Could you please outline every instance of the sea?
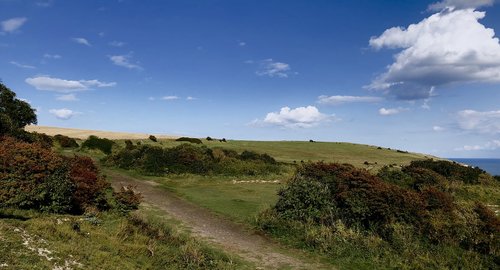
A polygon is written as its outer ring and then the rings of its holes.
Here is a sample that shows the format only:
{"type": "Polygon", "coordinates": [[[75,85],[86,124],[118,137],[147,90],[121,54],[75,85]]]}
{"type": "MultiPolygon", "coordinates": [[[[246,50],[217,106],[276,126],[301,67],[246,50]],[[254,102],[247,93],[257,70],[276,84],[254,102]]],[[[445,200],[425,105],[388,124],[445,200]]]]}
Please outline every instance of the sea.
{"type": "Polygon", "coordinates": [[[476,166],[484,170],[493,175],[500,175],[500,159],[478,158],[449,158],[449,159],[454,161],[472,166],[476,166]]]}

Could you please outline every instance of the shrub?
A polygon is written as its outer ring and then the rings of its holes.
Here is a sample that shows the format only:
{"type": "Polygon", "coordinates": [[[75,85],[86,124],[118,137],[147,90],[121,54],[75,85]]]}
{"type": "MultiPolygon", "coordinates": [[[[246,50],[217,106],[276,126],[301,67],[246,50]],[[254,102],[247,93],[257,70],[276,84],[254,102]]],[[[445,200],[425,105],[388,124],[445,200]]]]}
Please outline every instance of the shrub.
{"type": "Polygon", "coordinates": [[[79,146],[75,139],[64,135],[58,134],[54,136],[54,140],[62,147],[65,148],[76,148],[79,146]]]}
{"type": "Polygon", "coordinates": [[[114,143],[113,141],[105,138],[100,138],[96,136],[92,135],[89,138],[82,143],[82,148],[95,149],[99,150],[106,154],[111,154],[114,143]]]}
{"type": "Polygon", "coordinates": [[[477,167],[471,167],[465,166],[455,162],[451,162],[442,160],[436,160],[428,159],[426,160],[421,160],[411,161],[410,165],[406,166],[407,169],[414,168],[419,168],[428,169],[433,171],[443,176],[449,180],[461,181],[468,184],[478,184],[480,175],[486,173],[485,171],[477,167]]]}
{"type": "Polygon", "coordinates": [[[125,145],[125,149],[130,150],[136,149],[135,148],[135,147],[132,141],[130,140],[126,140],[124,141],[125,145]]]}
{"type": "Polygon", "coordinates": [[[119,192],[113,192],[113,196],[117,205],[117,208],[123,211],[128,211],[138,209],[139,206],[142,200],[142,196],[141,194],[134,191],[136,187],[132,186],[128,185],[130,186],[122,186],[119,192]]]}
{"type": "Polygon", "coordinates": [[[76,188],[72,196],[76,211],[82,212],[89,207],[95,207],[100,210],[104,210],[108,207],[105,192],[110,186],[108,182],[100,175],[98,169],[90,157],[76,156],[69,160],[70,168],[69,175],[76,188]]]}
{"type": "Polygon", "coordinates": [[[192,143],[197,144],[202,144],[202,141],[201,140],[197,138],[182,137],[175,140],[178,141],[183,141],[192,143]]]}
{"type": "Polygon", "coordinates": [[[183,144],[176,147],[171,148],[166,150],[165,156],[166,158],[166,164],[170,172],[177,173],[193,173],[197,174],[206,173],[210,171],[213,167],[214,159],[212,152],[212,150],[206,147],[199,147],[193,146],[189,144],[183,144]]]}
{"type": "Polygon", "coordinates": [[[165,152],[161,147],[153,146],[144,146],[141,150],[142,157],[140,157],[139,164],[140,168],[146,173],[150,175],[161,175],[166,172],[167,161],[165,157],[165,152]]]}
{"type": "Polygon", "coordinates": [[[239,159],[244,160],[252,160],[256,161],[259,160],[265,162],[265,163],[276,164],[276,160],[274,158],[267,154],[259,154],[255,152],[245,150],[239,155],[239,159]]]}
{"type": "Polygon", "coordinates": [[[213,139],[209,136],[207,136],[206,139],[208,141],[212,141],[213,139]]]}
{"type": "Polygon", "coordinates": [[[149,138],[151,141],[156,142],[157,142],[157,138],[153,135],[150,135],[149,138]]]}
{"type": "Polygon", "coordinates": [[[80,213],[87,207],[105,208],[106,200],[104,193],[108,185],[98,174],[97,169],[90,158],[77,157],[69,158],[59,155],[50,149],[45,148],[39,143],[27,143],[8,137],[2,137],[0,141],[0,205],[18,208],[60,213],[80,213]]]}

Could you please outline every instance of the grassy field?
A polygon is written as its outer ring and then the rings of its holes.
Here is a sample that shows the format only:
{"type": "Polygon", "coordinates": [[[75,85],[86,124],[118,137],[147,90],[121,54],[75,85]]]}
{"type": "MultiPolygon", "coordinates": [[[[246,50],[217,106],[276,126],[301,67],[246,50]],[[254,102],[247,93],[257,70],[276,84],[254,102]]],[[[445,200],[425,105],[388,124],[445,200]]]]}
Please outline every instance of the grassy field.
{"type": "MultiPolygon", "coordinates": [[[[59,134],[79,139],[87,139],[90,135],[94,135],[102,138],[115,139],[147,139],[150,134],[139,133],[121,132],[104,131],[94,130],[89,130],[69,128],[52,127],[44,126],[31,125],[25,127],[25,131],[32,132],[43,133],[52,136],[59,134]]],[[[156,134],[152,134],[159,138],[176,138],[179,136],[170,135],[156,134]]]]}

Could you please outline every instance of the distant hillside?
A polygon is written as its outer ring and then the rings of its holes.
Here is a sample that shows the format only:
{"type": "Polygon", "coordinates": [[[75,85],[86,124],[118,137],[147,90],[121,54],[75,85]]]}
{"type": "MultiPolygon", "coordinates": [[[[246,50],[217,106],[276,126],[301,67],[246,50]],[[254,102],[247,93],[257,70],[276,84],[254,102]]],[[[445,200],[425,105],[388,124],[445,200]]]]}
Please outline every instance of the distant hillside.
{"type": "MultiPolygon", "coordinates": [[[[147,139],[151,134],[119,132],[104,131],[92,130],[88,130],[69,128],[52,127],[44,126],[31,125],[24,128],[26,131],[33,132],[43,133],[51,136],[59,134],[68,136],[73,138],[86,139],[91,135],[95,135],[102,138],[115,139],[147,139]]],[[[170,135],[153,134],[158,138],[165,139],[170,139],[177,138],[180,136],[170,135]]]]}

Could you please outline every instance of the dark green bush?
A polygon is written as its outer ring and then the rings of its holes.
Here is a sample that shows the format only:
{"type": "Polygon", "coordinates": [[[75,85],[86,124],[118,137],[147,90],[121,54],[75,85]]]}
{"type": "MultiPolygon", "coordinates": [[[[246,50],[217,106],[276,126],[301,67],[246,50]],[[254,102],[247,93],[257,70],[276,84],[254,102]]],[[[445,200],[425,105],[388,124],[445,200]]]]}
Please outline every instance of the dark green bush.
{"type": "Polygon", "coordinates": [[[156,142],[157,142],[157,138],[153,135],[150,135],[149,138],[151,141],[156,142]]]}
{"type": "Polygon", "coordinates": [[[105,138],[100,138],[96,136],[92,135],[89,138],[82,143],[82,148],[95,149],[99,150],[106,154],[111,154],[113,145],[115,144],[113,141],[105,138]]]}
{"type": "Polygon", "coordinates": [[[54,140],[62,147],[65,148],[76,148],[79,146],[75,139],[64,135],[58,134],[54,136],[54,140]]]}
{"type": "Polygon", "coordinates": [[[183,173],[206,174],[243,175],[263,175],[273,173],[279,173],[281,169],[280,165],[270,156],[266,154],[258,154],[247,151],[239,155],[236,151],[219,148],[210,149],[204,146],[200,147],[189,144],[183,144],[176,147],[170,148],[164,148],[146,145],[132,148],[126,148],[116,152],[105,159],[105,163],[109,165],[127,169],[137,168],[145,174],[154,175],[161,175],[165,173],[174,173],[179,174],[183,173]]]}
{"type": "Polygon", "coordinates": [[[202,144],[202,141],[200,139],[196,138],[185,137],[181,137],[181,138],[176,139],[176,141],[183,141],[192,143],[197,144],[202,144]]]}
{"type": "Polygon", "coordinates": [[[472,167],[464,166],[458,163],[441,160],[436,160],[428,159],[426,160],[419,160],[413,161],[405,168],[409,169],[416,168],[428,169],[433,171],[448,179],[448,180],[461,181],[468,184],[479,184],[479,176],[486,173],[485,171],[477,167],[472,167]]]}

